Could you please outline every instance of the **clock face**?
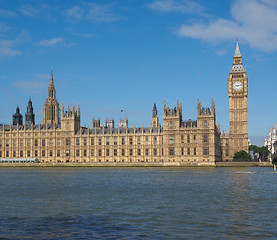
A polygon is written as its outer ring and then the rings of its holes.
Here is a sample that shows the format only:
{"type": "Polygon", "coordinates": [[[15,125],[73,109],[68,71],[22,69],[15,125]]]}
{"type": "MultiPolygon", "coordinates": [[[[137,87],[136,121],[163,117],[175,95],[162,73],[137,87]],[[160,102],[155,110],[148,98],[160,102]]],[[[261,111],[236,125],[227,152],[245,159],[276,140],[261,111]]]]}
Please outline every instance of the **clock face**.
{"type": "Polygon", "coordinates": [[[243,86],[242,82],[238,81],[236,81],[235,83],[234,81],[233,88],[235,91],[240,91],[241,90],[243,86]]]}

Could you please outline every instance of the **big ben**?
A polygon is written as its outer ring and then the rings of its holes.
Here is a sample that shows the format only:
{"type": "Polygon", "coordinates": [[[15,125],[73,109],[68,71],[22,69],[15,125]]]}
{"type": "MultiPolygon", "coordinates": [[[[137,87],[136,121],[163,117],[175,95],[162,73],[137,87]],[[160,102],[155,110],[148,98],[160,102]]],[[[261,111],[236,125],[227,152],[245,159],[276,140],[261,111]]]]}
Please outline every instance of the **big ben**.
{"type": "Polygon", "coordinates": [[[230,155],[233,156],[237,152],[243,150],[248,152],[248,132],[247,109],[248,87],[248,78],[244,67],[242,61],[242,55],[241,55],[238,43],[238,37],[237,39],[236,48],[235,52],[233,56],[233,64],[232,68],[229,73],[228,82],[229,108],[229,144],[230,155]]]}

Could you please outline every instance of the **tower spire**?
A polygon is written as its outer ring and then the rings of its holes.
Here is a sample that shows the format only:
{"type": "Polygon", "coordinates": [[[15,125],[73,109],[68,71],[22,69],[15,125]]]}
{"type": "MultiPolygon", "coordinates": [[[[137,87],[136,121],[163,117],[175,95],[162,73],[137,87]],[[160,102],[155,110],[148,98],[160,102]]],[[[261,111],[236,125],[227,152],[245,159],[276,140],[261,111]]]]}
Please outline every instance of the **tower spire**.
{"type": "Polygon", "coordinates": [[[53,70],[51,66],[51,70],[50,83],[48,89],[48,96],[45,102],[44,106],[44,110],[43,124],[47,124],[45,123],[52,124],[59,124],[60,122],[59,104],[56,98],[56,92],[53,79],[53,70]]]}
{"type": "Polygon", "coordinates": [[[238,33],[237,35],[236,48],[234,55],[234,57],[242,57],[241,53],[240,52],[238,41],[238,33]]]}

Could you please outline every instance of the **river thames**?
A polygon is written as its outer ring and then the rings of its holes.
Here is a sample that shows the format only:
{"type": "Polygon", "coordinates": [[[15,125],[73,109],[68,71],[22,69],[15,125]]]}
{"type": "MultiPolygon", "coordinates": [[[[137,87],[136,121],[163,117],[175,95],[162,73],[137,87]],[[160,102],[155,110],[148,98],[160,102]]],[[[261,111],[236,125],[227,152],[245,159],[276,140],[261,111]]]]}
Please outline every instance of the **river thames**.
{"type": "Polygon", "coordinates": [[[277,239],[277,175],[272,168],[265,168],[0,168],[1,183],[0,188],[1,199],[0,216],[0,239],[200,239],[277,239]]]}

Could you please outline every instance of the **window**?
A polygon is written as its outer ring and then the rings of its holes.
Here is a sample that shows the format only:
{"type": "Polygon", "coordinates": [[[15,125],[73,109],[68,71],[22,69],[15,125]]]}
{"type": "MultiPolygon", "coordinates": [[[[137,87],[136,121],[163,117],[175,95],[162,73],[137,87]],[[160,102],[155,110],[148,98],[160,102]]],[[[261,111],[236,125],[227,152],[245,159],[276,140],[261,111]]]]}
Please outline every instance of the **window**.
{"type": "Polygon", "coordinates": [[[87,151],[88,150],[84,149],[84,154],[82,155],[86,157],[87,155],[87,151]]]}
{"type": "Polygon", "coordinates": [[[187,143],[190,143],[190,135],[187,135],[187,143]]]}
{"type": "Polygon", "coordinates": [[[174,122],[170,121],[169,126],[171,128],[173,128],[173,123],[174,122]]]}
{"type": "Polygon", "coordinates": [[[51,146],[53,146],[53,140],[51,138],[49,144],[51,146]]]}
{"type": "Polygon", "coordinates": [[[203,155],[209,155],[209,149],[210,148],[207,147],[203,148],[203,155]]]}
{"type": "Polygon", "coordinates": [[[193,138],[194,142],[195,144],[196,142],[196,136],[195,134],[193,138]]]}
{"type": "Polygon", "coordinates": [[[45,150],[42,150],[42,157],[45,157],[45,150]]]}
{"type": "Polygon", "coordinates": [[[187,155],[190,155],[190,148],[187,148],[187,155]]]}
{"type": "Polygon", "coordinates": [[[114,145],[117,145],[117,137],[115,137],[114,140],[114,145]]]}
{"type": "Polygon", "coordinates": [[[16,151],[13,151],[13,156],[15,159],[16,155],[16,151]]]}
{"type": "Polygon", "coordinates": [[[203,137],[203,141],[204,143],[208,143],[209,142],[208,135],[204,135],[203,137]]]}
{"type": "Polygon", "coordinates": [[[109,149],[106,149],[106,156],[109,156],[109,149]]]}
{"type": "Polygon", "coordinates": [[[9,147],[9,140],[6,140],[6,147],[9,147]]]}
{"type": "Polygon", "coordinates": [[[45,146],[45,139],[42,139],[42,146],[45,146]]]}
{"type": "Polygon", "coordinates": [[[181,148],[181,155],[184,155],[184,148],[181,148]]]}
{"type": "Polygon", "coordinates": [[[91,138],[91,146],[95,145],[94,144],[94,138],[91,138]]]}
{"type": "Polygon", "coordinates": [[[70,125],[68,121],[66,124],[66,129],[70,129],[70,125]]]}
{"type": "Polygon", "coordinates": [[[66,138],[66,146],[70,146],[70,138],[66,138]]]}
{"type": "Polygon", "coordinates": [[[16,140],[13,140],[13,147],[16,147],[16,140]]]}
{"type": "Polygon", "coordinates": [[[170,147],[172,148],[169,148],[169,155],[172,156],[174,155],[174,148],[170,147]]]}
{"type": "Polygon", "coordinates": [[[0,147],[2,147],[2,140],[0,140],[0,147]]]}
{"type": "Polygon", "coordinates": [[[84,146],[88,145],[87,144],[87,139],[85,138],[84,137],[83,142],[84,146]]]}
{"type": "Polygon", "coordinates": [[[141,138],[139,137],[137,137],[137,144],[141,144],[141,138]]]}
{"type": "Polygon", "coordinates": [[[93,158],[94,154],[94,149],[91,149],[91,155],[93,158]]]}
{"type": "Polygon", "coordinates": [[[29,138],[27,141],[27,146],[30,146],[31,144],[31,140],[29,138]]]}
{"type": "Polygon", "coordinates": [[[153,141],[156,146],[157,143],[157,137],[154,137],[153,141]]]}
{"type": "Polygon", "coordinates": [[[102,142],[101,138],[98,138],[98,145],[100,146],[102,142]]]}
{"type": "Polygon", "coordinates": [[[122,145],[126,144],[125,143],[125,139],[126,138],[122,137],[122,145]]]}
{"type": "Polygon", "coordinates": [[[122,149],[121,152],[121,156],[125,156],[125,149],[122,149]]]}
{"type": "Polygon", "coordinates": [[[184,143],[184,137],[185,136],[181,135],[181,143],[184,143]]]}
{"type": "Polygon", "coordinates": [[[35,157],[38,157],[38,152],[39,151],[35,150],[35,157]]]}
{"type": "Polygon", "coordinates": [[[155,147],[153,151],[154,156],[157,156],[157,149],[155,147]]]}
{"type": "Polygon", "coordinates": [[[35,146],[38,146],[38,140],[35,140],[35,146]]]}
{"type": "Polygon", "coordinates": [[[132,156],[133,154],[133,149],[130,149],[129,151],[129,155],[132,156]]]}
{"type": "Polygon", "coordinates": [[[0,157],[2,157],[2,151],[0,151],[0,157]]]}
{"type": "Polygon", "coordinates": [[[9,157],[9,151],[6,151],[6,157],[9,157]]]}
{"type": "Polygon", "coordinates": [[[70,156],[70,150],[68,148],[66,151],[66,156],[70,156]]]}
{"type": "Polygon", "coordinates": [[[106,141],[106,145],[109,145],[109,138],[107,136],[106,141]]]}
{"type": "Polygon", "coordinates": [[[114,156],[117,156],[117,149],[114,149],[114,156]]]}
{"type": "Polygon", "coordinates": [[[79,156],[79,150],[77,148],[76,152],[76,156],[79,156]]]}
{"type": "Polygon", "coordinates": [[[149,144],[149,137],[145,137],[145,144],[149,144]]]}
{"type": "Polygon", "coordinates": [[[137,155],[140,156],[141,154],[141,149],[137,149],[137,155]]]}
{"type": "Polygon", "coordinates": [[[148,156],[149,154],[149,149],[145,149],[145,155],[148,156]]]}
{"type": "Polygon", "coordinates": [[[196,151],[196,147],[194,147],[194,154],[195,156],[197,152],[196,151]]]}
{"type": "Polygon", "coordinates": [[[207,120],[204,120],[203,126],[206,127],[208,127],[208,123],[207,120]]]}
{"type": "Polygon", "coordinates": [[[169,136],[169,144],[174,144],[175,140],[175,137],[173,136],[169,136]]]}
{"type": "Polygon", "coordinates": [[[57,150],[57,157],[60,157],[60,150],[57,150]]]}
{"type": "Polygon", "coordinates": [[[50,150],[49,152],[49,156],[52,157],[53,155],[53,150],[50,150]]]}
{"type": "Polygon", "coordinates": [[[132,137],[130,137],[129,140],[129,145],[132,145],[133,141],[132,137]]]}
{"type": "Polygon", "coordinates": [[[225,154],[228,158],[229,154],[229,151],[227,149],[225,154]]]}
{"type": "Polygon", "coordinates": [[[229,146],[229,142],[227,138],[226,141],[226,146],[229,146]]]}
{"type": "Polygon", "coordinates": [[[23,151],[21,149],[20,153],[20,157],[23,157],[23,151]]]}
{"type": "Polygon", "coordinates": [[[61,140],[59,139],[57,139],[57,146],[60,146],[61,144],[61,140]]]}
{"type": "Polygon", "coordinates": [[[20,140],[20,145],[22,148],[23,144],[23,140],[20,140]]]}
{"type": "Polygon", "coordinates": [[[79,138],[77,138],[76,141],[76,146],[79,146],[80,144],[79,138]]]}

